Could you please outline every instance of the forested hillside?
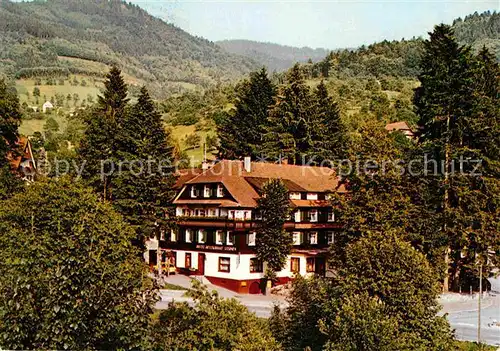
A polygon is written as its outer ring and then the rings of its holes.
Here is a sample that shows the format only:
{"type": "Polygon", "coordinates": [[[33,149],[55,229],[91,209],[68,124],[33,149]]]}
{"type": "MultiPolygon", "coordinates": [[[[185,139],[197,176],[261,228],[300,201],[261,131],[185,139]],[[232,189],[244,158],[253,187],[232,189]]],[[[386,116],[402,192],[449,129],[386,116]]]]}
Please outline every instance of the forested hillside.
{"type": "Polygon", "coordinates": [[[307,47],[298,48],[298,47],[285,46],[277,44],[259,42],[247,40],[225,40],[216,42],[220,46],[228,52],[248,57],[266,66],[271,71],[275,70],[282,71],[287,69],[297,62],[305,62],[310,59],[314,62],[321,60],[328,54],[328,50],[319,48],[315,49],[307,47]]]}
{"type": "Polygon", "coordinates": [[[496,54],[497,57],[500,61],[500,13],[487,11],[480,14],[476,13],[467,16],[463,19],[459,18],[453,22],[453,28],[458,41],[462,44],[467,44],[476,49],[480,49],[483,45],[487,47],[496,54]]]}
{"type": "Polygon", "coordinates": [[[91,1],[50,0],[19,3],[0,1],[0,72],[19,78],[23,77],[77,74],[101,76],[109,69],[106,65],[115,64],[123,68],[129,81],[138,83],[147,82],[157,94],[159,90],[175,92],[199,86],[204,87],[236,78],[254,68],[255,64],[251,60],[227,53],[217,45],[202,38],[194,37],[178,28],[150,15],[139,7],[117,0],[107,1],[103,0],[91,1]]]}

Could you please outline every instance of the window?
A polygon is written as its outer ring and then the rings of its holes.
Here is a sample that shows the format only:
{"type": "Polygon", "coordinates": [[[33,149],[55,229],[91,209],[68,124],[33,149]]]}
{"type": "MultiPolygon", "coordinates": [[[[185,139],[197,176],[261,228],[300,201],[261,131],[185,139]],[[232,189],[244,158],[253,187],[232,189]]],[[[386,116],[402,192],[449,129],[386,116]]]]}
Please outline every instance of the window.
{"type": "Polygon", "coordinates": [[[219,211],[219,216],[222,217],[226,217],[228,216],[228,212],[227,209],[221,208],[219,211]]]}
{"type": "Polygon", "coordinates": [[[262,273],[263,271],[263,265],[262,261],[257,258],[251,258],[250,261],[250,273],[262,273]]]}
{"type": "Polygon", "coordinates": [[[292,233],[293,239],[293,245],[300,245],[301,243],[301,233],[299,232],[294,232],[292,233]]]}
{"type": "Polygon", "coordinates": [[[309,235],[309,242],[311,245],[315,245],[318,244],[318,233],[316,232],[310,232],[309,235]]]}
{"type": "Polygon", "coordinates": [[[176,207],[176,216],[182,216],[184,213],[184,209],[180,208],[181,207],[176,207]]]}
{"type": "Polygon", "coordinates": [[[333,244],[334,242],[334,232],[329,231],[328,233],[327,231],[327,243],[329,244],[333,244]]]}
{"type": "Polygon", "coordinates": [[[318,194],[316,193],[307,193],[306,199],[309,200],[318,200],[318,194]]]}
{"type": "Polygon", "coordinates": [[[333,211],[328,211],[327,216],[327,220],[328,222],[332,222],[335,221],[335,216],[333,211]]]}
{"type": "Polygon", "coordinates": [[[171,240],[172,242],[176,242],[177,240],[177,235],[176,231],[172,230],[171,231],[171,240]]]}
{"type": "Polygon", "coordinates": [[[300,200],[301,198],[301,193],[299,192],[292,192],[289,194],[289,198],[293,200],[300,200]]]}
{"type": "Polygon", "coordinates": [[[255,246],[256,240],[256,232],[252,232],[248,234],[248,246],[255,246]]]}
{"type": "Polygon", "coordinates": [[[229,213],[228,218],[230,219],[234,219],[235,215],[235,211],[234,210],[230,210],[229,213]]]}
{"type": "Polygon", "coordinates": [[[245,211],[245,218],[243,219],[247,220],[250,220],[251,218],[251,211],[245,211]]]}
{"type": "Polygon", "coordinates": [[[191,268],[191,253],[186,253],[185,256],[185,268],[191,268]]]}
{"type": "Polygon", "coordinates": [[[223,245],[225,241],[225,234],[223,230],[217,230],[216,233],[216,244],[221,245],[223,245]]]}
{"type": "Polygon", "coordinates": [[[160,240],[163,240],[161,241],[165,240],[165,231],[166,230],[162,229],[160,231],[160,240]]]}
{"type": "Polygon", "coordinates": [[[211,189],[209,185],[205,185],[204,188],[204,197],[210,197],[211,195],[211,189]]]}
{"type": "Polygon", "coordinates": [[[295,221],[296,222],[300,222],[301,220],[301,214],[300,210],[297,210],[294,215],[295,221]]]}
{"type": "Polygon", "coordinates": [[[291,260],[291,272],[295,273],[299,273],[300,271],[300,258],[296,257],[292,257],[291,260]]]}
{"type": "Polygon", "coordinates": [[[262,214],[260,210],[255,210],[254,213],[255,219],[258,220],[262,220],[262,214]]]}
{"type": "Polygon", "coordinates": [[[196,188],[196,186],[191,186],[191,197],[196,197],[198,196],[198,192],[196,188]]]}
{"type": "Polygon", "coordinates": [[[206,230],[199,230],[198,233],[198,242],[201,243],[205,243],[207,238],[207,235],[206,230]]]}
{"type": "Polygon", "coordinates": [[[234,243],[234,234],[231,232],[227,232],[227,245],[233,245],[234,243]]]}
{"type": "Polygon", "coordinates": [[[306,272],[311,273],[311,272],[315,272],[315,259],[311,257],[306,259],[306,272]]]}
{"type": "Polygon", "coordinates": [[[310,210],[309,215],[309,221],[312,222],[317,222],[318,220],[318,211],[316,210],[310,210]]]}
{"type": "Polygon", "coordinates": [[[211,217],[217,217],[217,209],[209,209],[208,212],[208,216],[211,217]]]}
{"type": "Polygon", "coordinates": [[[203,209],[196,209],[195,212],[196,216],[199,217],[204,217],[205,215],[205,210],[203,209]]]}
{"type": "Polygon", "coordinates": [[[185,239],[186,243],[191,243],[193,238],[192,237],[192,231],[190,229],[186,229],[185,235],[185,239]]]}
{"type": "Polygon", "coordinates": [[[229,273],[230,271],[230,258],[228,257],[219,257],[219,266],[218,268],[219,272],[225,272],[229,273]]]}
{"type": "Polygon", "coordinates": [[[224,187],[220,184],[218,184],[217,189],[217,197],[224,197],[224,187]]]}

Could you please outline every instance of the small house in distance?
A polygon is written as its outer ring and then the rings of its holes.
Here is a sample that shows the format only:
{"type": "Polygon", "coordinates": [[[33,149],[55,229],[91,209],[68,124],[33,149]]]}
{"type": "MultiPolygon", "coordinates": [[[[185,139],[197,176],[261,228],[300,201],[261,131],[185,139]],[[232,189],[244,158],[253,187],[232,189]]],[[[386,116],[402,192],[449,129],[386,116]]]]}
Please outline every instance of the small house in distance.
{"type": "Polygon", "coordinates": [[[47,101],[43,104],[42,108],[42,112],[45,113],[48,111],[52,110],[54,108],[53,104],[49,101],[47,101]]]}
{"type": "Polygon", "coordinates": [[[414,132],[405,121],[399,121],[401,122],[396,122],[387,124],[385,127],[386,130],[390,132],[398,131],[403,133],[407,138],[411,139],[415,139],[417,137],[416,136],[414,132]]]}
{"type": "Polygon", "coordinates": [[[29,182],[34,181],[34,177],[36,172],[36,165],[33,154],[31,144],[28,138],[24,137],[19,137],[17,142],[18,148],[18,153],[15,155],[9,153],[8,158],[12,171],[19,175],[22,179],[29,182]]]}

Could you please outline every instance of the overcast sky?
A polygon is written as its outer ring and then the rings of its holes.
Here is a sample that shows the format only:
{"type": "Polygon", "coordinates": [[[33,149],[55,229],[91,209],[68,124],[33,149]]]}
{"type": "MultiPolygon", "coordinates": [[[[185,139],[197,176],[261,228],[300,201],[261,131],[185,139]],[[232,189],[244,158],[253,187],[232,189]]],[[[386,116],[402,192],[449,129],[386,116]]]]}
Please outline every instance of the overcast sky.
{"type": "Polygon", "coordinates": [[[264,0],[250,1],[228,0],[224,1],[200,0],[131,0],[152,14],[174,24],[190,33],[213,41],[227,39],[245,39],[277,43],[285,45],[319,47],[332,49],[358,46],[386,39],[388,40],[424,36],[438,23],[451,23],[456,17],[462,17],[475,11],[500,10],[500,0],[478,1],[465,1],[395,0],[376,1],[372,0],[338,1],[321,0],[311,1],[276,1],[264,0]]]}

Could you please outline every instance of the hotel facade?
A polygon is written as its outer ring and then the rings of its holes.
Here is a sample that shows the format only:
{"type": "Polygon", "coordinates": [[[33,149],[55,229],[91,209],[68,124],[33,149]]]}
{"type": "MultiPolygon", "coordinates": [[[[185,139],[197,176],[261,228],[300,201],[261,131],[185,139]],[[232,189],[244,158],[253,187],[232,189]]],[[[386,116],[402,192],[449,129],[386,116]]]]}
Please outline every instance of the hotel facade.
{"type": "MultiPolygon", "coordinates": [[[[283,270],[277,273],[278,285],[292,280],[295,274],[308,275],[313,274],[324,275],[326,271],[326,256],[330,245],[334,244],[336,234],[340,228],[328,198],[332,192],[345,192],[334,172],[330,168],[252,162],[247,158],[243,161],[232,161],[224,160],[203,169],[194,169],[181,172],[177,182],[178,193],[174,201],[177,229],[161,235],[159,245],[164,257],[170,257],[170,261],[178,274],[196,275],[203,276],[212,283],[240,293],[261,293],[265,287],[264,275],[265,267],[255,256],[256,233],[261,219],[257,209],[257,201],[263,185],[271,179],[281,179],[287,188],[292,211],[284,226],[293,236],[293,247],[283,270]]],[[[156,250],[159,242],[152,238],[147,244],[150,264],[156,264],[156,250]]]]}

